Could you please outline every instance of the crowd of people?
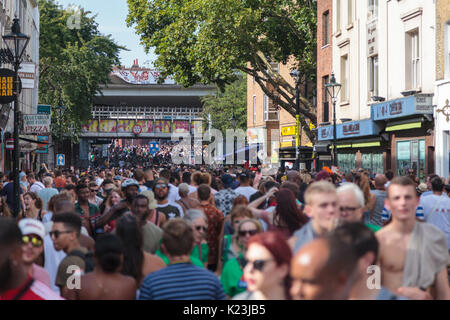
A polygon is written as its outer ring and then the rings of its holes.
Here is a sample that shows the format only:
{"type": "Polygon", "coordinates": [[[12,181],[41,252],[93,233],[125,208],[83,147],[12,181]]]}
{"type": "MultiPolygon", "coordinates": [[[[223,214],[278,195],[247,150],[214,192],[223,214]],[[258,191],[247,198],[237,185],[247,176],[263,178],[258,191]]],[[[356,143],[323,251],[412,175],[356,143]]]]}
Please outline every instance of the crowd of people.
{"type": "Polygon", "coordinates": [[[373,176],[361,169],[341,175],[326,168],[316,173],[280,170],[272,176],[263,176],[261,168],[226,167],[213,169],[207,166],[173,165],[165,158],[170,148],[161,148],[161,161],[134,163],[148,153],[148,146],[113,149],[115,156],[113,169],[51,171],[45,167],[43,173],[20,173],[21,210],[17,216],[13,215],[14,201],[13,177],[0,176],[0,300],[52,299],[89,300],[155,300],[162,299],[213,300],[229,299],[244,300],[303,300],[340,299],[371,300],[412,299],[417,300],[450,299],[449,275],[450,223],[450,181],[435,175],[428,176],[425,184],[406,176],[395,176],[391,171],[373,176]],[[120,160],[133,164],[120,166],[120,160]]]}

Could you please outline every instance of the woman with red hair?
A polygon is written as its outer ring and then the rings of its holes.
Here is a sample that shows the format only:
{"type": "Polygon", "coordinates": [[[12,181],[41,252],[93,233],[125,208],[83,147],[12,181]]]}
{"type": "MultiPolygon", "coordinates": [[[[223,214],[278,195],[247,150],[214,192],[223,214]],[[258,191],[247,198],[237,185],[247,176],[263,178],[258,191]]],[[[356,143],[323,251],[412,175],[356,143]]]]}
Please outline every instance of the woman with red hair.
{"type": "Polygon", "coordinates": [[[232,300],[291,300],[290,292],[291,280],[289,272],[292,252],[283,235],[277,232],[266,232],[254,236],[250,239],[248,249],[246,255],[246,265],[244,269],[244,277],[248,290],[236,296],[232,300]]]}

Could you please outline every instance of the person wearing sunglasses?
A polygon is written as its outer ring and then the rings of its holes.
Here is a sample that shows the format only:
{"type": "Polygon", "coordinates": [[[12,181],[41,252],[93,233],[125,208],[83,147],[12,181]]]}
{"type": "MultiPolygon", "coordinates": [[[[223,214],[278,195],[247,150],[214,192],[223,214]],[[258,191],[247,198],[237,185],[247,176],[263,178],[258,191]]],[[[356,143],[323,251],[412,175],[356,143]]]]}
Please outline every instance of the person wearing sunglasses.
{"type": "Polygon", "coordinates": [[[248,290],[236,296],[232,300],[290,300],[290,292],[291,280],[289,272],[292,255],[291,249],[287,243],[283,234],[279,232],[267,232],[255,235],[250,239],[246,256],[247,263],[244,269],[244,277],[248,290]]]}
{"type": "Polygon", "coordinates": [[[22,233],[22,240],[23,244],[22,246],[23,252],[22,256],[25,267],[29,276],[33,277],[36,280],[38,280],[45,284],[51,289],[51,284],[50,277],[47,271],[36,263],[44,251],[43,240],[45,236],[45,227],[39,220],[26,218],[21,220],[18,225],[22,233]]]}
{"type": "Polygon", "coordinates": [[[99,192],[99,187],[95,181],[89,183],[89,189],[90,193],[89,198],[89,202],[97,206],[98,208],[103,201],[103,199],[102,198],[98,196],[99,192]]]}
{"type": "Polygon", "coordinates": [[[225,293],[230,297],[232,297],[243,292],[247,289],[247,285],[243,277],[243,271],[246,264],[245,255],[248,248],[250,238],[255,235],[263,231],[262,227],[259,221],[254,219],[246,219],[241,221],[236,231],[239,245],[244,249],[237,257],[230,260],[224,265],[220,280],[223,286],[225,293]]]}
{"type": "MultiPolygon", "coordinates": [[[[205,214],[200,210],[193,210],[188,210],[186,214],[183,219],[192,227],[194,239],[194,246],[189,258],[191,263],[202,268],[206,268],[208,264],[208,260],[209,248],[208,244],[205,239],[208,227],[208,223],[205,214]]],[[[169,258],[164,254],[162,249],[160,247],[155,254],[162,259],[166,265],[169,265],[169,258]]]]}

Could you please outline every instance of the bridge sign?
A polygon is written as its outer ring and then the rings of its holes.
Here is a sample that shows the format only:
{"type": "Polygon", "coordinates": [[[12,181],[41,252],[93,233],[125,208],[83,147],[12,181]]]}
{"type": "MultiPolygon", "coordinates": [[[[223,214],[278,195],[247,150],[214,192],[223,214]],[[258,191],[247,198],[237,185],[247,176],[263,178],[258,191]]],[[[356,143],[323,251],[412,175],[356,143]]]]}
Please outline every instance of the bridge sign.
{"type": "Polygon", "coordinates": [[[64,166],[65,164],[65,154],[57,154],[57,165],[60,166],[64,166]]]}
{"type": "Polygon", "coordinates": [[[149,151],[152,155],[156,155],[154,154],[159,151],[159,142],[153,141],[154,142],[149,142],[149,151]]]}

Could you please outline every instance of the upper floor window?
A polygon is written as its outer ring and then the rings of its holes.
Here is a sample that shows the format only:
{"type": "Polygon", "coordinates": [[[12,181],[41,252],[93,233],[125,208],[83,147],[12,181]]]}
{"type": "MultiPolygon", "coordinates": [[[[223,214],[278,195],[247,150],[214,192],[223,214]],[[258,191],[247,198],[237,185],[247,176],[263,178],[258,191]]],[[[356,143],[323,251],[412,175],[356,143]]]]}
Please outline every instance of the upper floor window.
{"type": "Polygon", "coordinates": [[[353,20],[353,0],[348,0],[347,13],[347,23],[348,25],[352,24],[353,20]]]}
{"type": "Polygon", "coordinates": [[[330,36],[329,17],[329,11],[326,11],[323,15],[323,39],[322,46],[328,45],[330,42],[329,40],[330,36]]]}
{"type": "Polygon", "coordinates": [[[341,0],[336,0],[336,30],[338,33],[341,29],[341,0]]]}
{"type": "Polygon", "coordinates": [[[406,76],[406,89],[416,89],[420,88],[421,84],[421,64],[419,34],[417,28],[416,30],[406,33],[405,59],[406,65],[405,64],[406,76]]]}
{"type": "Polygon", "coordinates": [[[378,0],[368,0],[368,14],[369,16],[374,18],[378,16],[378,0]]]}
{"type": "Polygon", "coordinates": [[[341,93],[341,102],[345,102],[349,100],[349,79],[350,75],[349,68],[348,55],[345,55],[341,57],[341,93]]]}
{"type": "Polygon", "coordinates": [[[448,21],[445,26],[445,38],[444,42],[445,58],[445,78],[450,78],[450,21],[448,21]]]}

